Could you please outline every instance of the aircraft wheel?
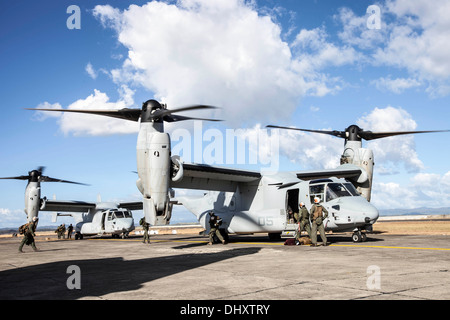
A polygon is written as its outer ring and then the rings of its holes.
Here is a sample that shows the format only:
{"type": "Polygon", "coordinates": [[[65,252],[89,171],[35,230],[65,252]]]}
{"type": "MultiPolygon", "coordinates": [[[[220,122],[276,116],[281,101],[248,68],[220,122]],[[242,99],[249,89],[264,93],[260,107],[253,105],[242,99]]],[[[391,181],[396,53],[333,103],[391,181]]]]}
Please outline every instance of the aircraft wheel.
{"type": "Polygon", "coordinates": [[[360,231],[353,233],[352,238],[353,242],[361,242],[362,240],[362,235],[360,231]]]}
{"type": "Polygon", "coordinates": [[[367,240],[367,236],[366,233],[361,233],[361,241],[364,242],[367,240]]]}

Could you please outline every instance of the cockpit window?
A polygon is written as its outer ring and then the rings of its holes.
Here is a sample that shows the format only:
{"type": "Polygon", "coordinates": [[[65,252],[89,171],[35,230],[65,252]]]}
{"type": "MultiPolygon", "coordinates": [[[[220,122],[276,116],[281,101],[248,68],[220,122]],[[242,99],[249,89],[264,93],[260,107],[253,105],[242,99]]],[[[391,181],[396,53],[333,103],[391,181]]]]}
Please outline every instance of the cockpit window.
{"type": "Polygon", "coordinates": [[[353,195],[345,188],[343,184],[339,183],[329,183],[327,186],[326,196],[326,200],[327,202],[337,198],[351,196],[353,195]]]}
{"type": "Polygon", "coordinates": [[[122,211],[116,211],[115,214],[117,218],[124,218],[124,212],[122,211]]]}
{"type": "Polygon", "coordinates": [[[349,183],[344,183],[344,185],[349,192],[354,196],[360,196],[360,194],[356,189],[353,184],[349,183]]]}
{"type": "Polygon", "coordinates": [[[313,203],[314,203],[314,198],[317,197],[322,200],[323,198],[325,184],[320,184],[318,185],[310,185],[309,190],[310,188],[310,202],[313,203]]]}
{"type": "Polygon", "coordinates": [[[132,218],[132,215],[130,211],[124,211],[124,216],[127,218],[132,218]]]}

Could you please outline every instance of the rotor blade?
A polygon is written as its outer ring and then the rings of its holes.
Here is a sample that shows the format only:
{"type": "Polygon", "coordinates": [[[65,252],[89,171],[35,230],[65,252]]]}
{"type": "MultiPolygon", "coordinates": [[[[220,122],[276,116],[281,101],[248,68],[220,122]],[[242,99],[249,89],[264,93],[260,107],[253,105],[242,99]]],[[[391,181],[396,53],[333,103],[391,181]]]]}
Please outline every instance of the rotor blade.
{"type": "Polygon", "coordinates": [[[23,176],[9,177],[4,177],[0,178],[1,179],[9,179],[24,180],[28,180],[29,178],[28,174],[27,176],[23,176]]]}
{"type": "Polygon", "coordinates": [[[41,176],[39,180],[41,182],[58,182],[69,183],[73,184],[84,185],[88,186],[88,184],[87,184],[76,182],[65,180],[53,178],[46,176],[41,176]]]}
{"type": "Polygon", "coordinates": [[[160,118],[165,116],[170,115],[173,113],[185,111],[195,110],[204,109],[217,109],[217,107],[205,105],[191,105],[193,106],[188,106],[175,109],[161,109],[156,111],[152,114],[152,118],[160,118]]]}
{"type": "Polygon", "coordinates": [[[41,111],[64,112],[80,113],[87,114],[91,114],[111,117],[116,118],[133,121],[138,121],[141,115],[141,109],[135,109],[125,108],[117,110],[94,110],[60,109],[51,109],[29,108],[24,108],[27,110],[41,111]]]}
{"type": "Polygon", "coordinates": [[[345,133],[344,131],[340,131],[332,130],[334,131],[318,130],[301,129],[299,128],[288,127],[280,126],[268,125],[265,127],[270,128],[276,128],[293,130],[302,131],[308,132],[325,134],[334,136],[342,138],[345,138],[345,133]]]}
{"type": "Polygon", "coordinates": [[[430,131],[409,131],[389,132],[380,132],[362,131],[358,132],[358,135],[362,138],[366,140],[371,140],[389,137],[392,136],[403,135],[410,134],[425,133],[446,132],[450,132],[450,130],[434,130],[430,131]]]}
{"type": "Polygon", "coordinates": [[[216,109],[218,108],[214,106],[204,105],[191,105],[193,106],[188,106],[175,109],[164,109],[164,114],[171,114],[177,112],[193,110],[204,109],[216,109]]]}
{"type": "Polygon", "coordinates": [[[189,117],[177,115],[167,115],[163,117],[163,120],[167,122],[174,122],[188,120],[195,120],[212,121],[222,121],[224,120],[216,119],[209,119],[203,118],[189,117]]]}

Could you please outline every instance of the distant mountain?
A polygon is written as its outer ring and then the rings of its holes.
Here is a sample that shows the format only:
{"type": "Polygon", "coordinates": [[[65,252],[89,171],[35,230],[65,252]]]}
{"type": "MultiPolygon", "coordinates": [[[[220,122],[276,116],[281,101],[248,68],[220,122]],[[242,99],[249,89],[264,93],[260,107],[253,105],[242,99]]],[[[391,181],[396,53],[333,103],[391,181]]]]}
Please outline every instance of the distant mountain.
{"type": "Polygon", "coordinates": [[[434,208],[429,208],[421,207],[423,208],[405,209],[379,209],[380,216],[385,216],[406,215],[445,215],[450,214],[450,207],[434,208]]]}
{"type": "MultiPolygon", "coordinates": [[[[0,234],[10,234],[17,233],[18,235],[18,230],[19,226],[16,227],[18,228],[13,228],[9,227],[5,228],[0,228],[0,234]]],[[[38,231],[52,231],[56,230],[57,227],[53,226],[45,226],[39,227],[38,225],[37,230],[38,231]]]]}

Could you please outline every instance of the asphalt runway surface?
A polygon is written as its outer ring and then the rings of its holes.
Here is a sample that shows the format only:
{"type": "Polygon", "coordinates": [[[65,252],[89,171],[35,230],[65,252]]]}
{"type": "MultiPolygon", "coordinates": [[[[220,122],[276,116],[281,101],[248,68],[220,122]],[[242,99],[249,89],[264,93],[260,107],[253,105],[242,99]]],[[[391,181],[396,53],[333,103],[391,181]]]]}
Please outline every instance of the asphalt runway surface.
{"type": "Polygon", "coordinates": [[[316,247],[304,246],[284,246],[284,240],[270,242],[265,235],[230,236],[230,244],[207,245],[207,237],[192,235],[155,235],[151,237],[151,244],[143,244],[141,237],[125,239],[95,238],[81,240],[47,240],[43,237],[37,237],[38,252],[33,252],[30,246],[24,246],[25,253],[18,253],[20,238],[0,238],[0,299],[34,299],[171,300],[262,300],[359,300],[450,299],[450,236],[429,236],[370,234],[366,242],[353,243],[349,234],[328,236],[333,245],[316,247]]]}

